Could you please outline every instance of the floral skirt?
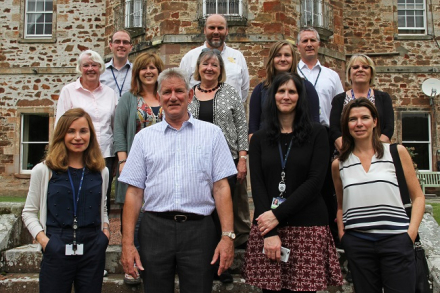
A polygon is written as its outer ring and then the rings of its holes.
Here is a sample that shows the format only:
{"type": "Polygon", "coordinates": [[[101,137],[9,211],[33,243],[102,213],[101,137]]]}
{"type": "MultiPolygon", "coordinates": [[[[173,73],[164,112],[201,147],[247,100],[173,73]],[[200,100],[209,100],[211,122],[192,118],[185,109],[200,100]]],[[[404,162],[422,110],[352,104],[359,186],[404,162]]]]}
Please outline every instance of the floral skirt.
{"type": "Polygon", "coordinates": [[[270,261],[262,252],[264,244],[264,238],[261,236],[257,225],[253,225],[251,229],[246,252],[243,273],[247,283],[254,286],[264,289],[279,291],[282,289],[287,289],[293,291],[315,291],[324,290],[329,286],[340,286],[343,282],[339,263],[333,239],[330,230],[328,226],[293,227],[293,226],[278,228],[278,234],[281,240],[282,246],[290,249],[290,255],[287,263],[283,262],[270,261]]]}

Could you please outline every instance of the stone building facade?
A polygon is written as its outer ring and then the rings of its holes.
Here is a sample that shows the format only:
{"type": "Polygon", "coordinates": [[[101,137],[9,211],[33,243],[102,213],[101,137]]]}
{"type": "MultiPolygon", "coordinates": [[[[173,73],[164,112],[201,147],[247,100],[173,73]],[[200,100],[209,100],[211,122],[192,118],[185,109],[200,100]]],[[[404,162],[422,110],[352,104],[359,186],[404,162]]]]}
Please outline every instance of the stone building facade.
{"type": "Polygon", "coordinates": [[[130,59],[134,59],[139,52],[149,51],[158,53],[168,67],[179,65],[181,57],[189,50],[202,44],[204,40],[203,29],[205,15],[216,11],[227,14],[229,29],[228,45],[242,51],[247,61],[251,78],[251,91],[265,76],[264,65],[272,42],[282,39],[288,39],[295,43],[300,26],[312,25],[321,32],[322,46],[320,53],[321,63],[337,71],[345,82],[345,64],[353,53],[366,53],[376,62],[377,68],[376,88],[388,92],[392,97],[395,110],[395,129],[394,140],[416,147],[419,157],[415,159],[422,169],[438,170],[436,162],[440,159],[439,114],[439,96],[432,101],[421,90],[421,83],[428,78],[440,78],[440,51],[438,42],[440,31],[440,0],[276,0],[272,1],[256,0],[68,0],[0,0],[0,41],[0,176],[26,177],[33,165],[40,160],[53,129],[54,116],[57,98],[62,86],[77,79],[75,68],[77,56],[83,49],[92,49],[109,59],[110,53],[108,46],[109,37],[116,29],[125,28],[131,32],[134,45],[130,59]],[[412,25],[411,19],[415,19],[416,25],[412,25]],[[41,13],[46,17],[41,22],[41,13]],[[415,1],[417,5],[410,6],[415,1]]]}

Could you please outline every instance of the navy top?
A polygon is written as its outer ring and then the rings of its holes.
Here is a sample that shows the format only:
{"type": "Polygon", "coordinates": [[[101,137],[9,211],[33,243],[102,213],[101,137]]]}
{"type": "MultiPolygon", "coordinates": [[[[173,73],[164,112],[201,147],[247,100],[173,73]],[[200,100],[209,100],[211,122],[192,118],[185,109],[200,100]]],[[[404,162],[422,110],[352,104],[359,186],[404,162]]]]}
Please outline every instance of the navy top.
{"type": "MultiPolygon", "coordinates": [[[[74,215],[73,201],[73,197],[71,185],[67,172],[59,172],[53,171],[51,179],[49,180],[47,200],[47,220],[46,224],[48,227],[65,228],[72,228],[74,215]]],[[[79,197],[77,208],[78,227],[95,227],[101,225],[101,207],[102,177],[100,172],[92,172],[86,168],[81,191],[79,197]]],[[[75,190],[77,194],[82,173],[82,169],[69,168],[75,190]]]]}
{"type": "MultiPolygon", "coordinates": [[[[268,89],[263,86],[263,82],[260,82],[254,89],[252,93],[250,102],[249,107],[249,129],[248,133],[252,134],[261,129],[264,120],[263,113],[263,109],[267,95],[268,89]]],[[[308,102],[309,111],[310,119],[314,122],[320,122],[319,115],[320,109],[319,102],[319,98],[317,93],[312,83],[306,80],[302,79],[304,83],[304,86],[308,102]]]]}

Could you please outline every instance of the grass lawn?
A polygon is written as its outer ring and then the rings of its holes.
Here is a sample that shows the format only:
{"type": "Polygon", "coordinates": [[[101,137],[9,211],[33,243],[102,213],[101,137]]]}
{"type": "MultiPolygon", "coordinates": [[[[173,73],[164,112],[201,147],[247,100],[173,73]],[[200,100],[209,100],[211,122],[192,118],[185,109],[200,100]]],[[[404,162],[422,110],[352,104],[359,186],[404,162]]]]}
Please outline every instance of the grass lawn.
{"type": "Polygon", "coordinates": [[[433,208],[433,215],[438,224],[440,225],[440,203],[429,203],[433,208]]]}
{"type": "Polygon", "coordinates": [[[0,196],[0,202],[24,202],[26,201],[26,197],[22,197],[6,196],[0,196]]]}

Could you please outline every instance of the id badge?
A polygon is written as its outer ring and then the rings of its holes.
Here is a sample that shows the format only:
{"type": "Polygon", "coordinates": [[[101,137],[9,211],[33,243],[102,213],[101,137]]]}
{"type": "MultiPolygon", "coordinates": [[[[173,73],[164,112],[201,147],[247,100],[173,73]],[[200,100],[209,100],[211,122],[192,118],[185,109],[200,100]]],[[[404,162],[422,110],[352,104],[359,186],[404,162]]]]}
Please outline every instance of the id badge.
{"type": "Polygon", "coordinates": [[[83,248],[84,250],[83,244],[77,244],[77,248],[75,252],[73,249],[73,244],[66,244],[65,255],[83,255],[83,248]]]}
{"type": "Polygon", "coordinates": [[[281,197],[274,197],[272,201],[271,208],[271,209],[275,209],[286,200],[285,198],[281,197]]]}

